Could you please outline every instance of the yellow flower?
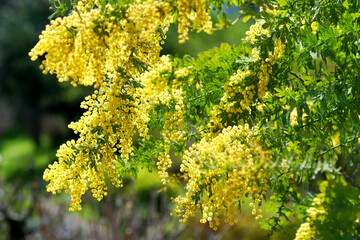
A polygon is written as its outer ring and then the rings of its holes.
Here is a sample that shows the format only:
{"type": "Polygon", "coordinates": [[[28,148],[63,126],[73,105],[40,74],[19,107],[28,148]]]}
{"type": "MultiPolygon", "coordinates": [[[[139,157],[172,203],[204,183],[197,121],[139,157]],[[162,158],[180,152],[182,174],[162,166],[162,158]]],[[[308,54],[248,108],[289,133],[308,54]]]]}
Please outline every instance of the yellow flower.
{"type": "Polygon", "coordinates": [[[317,33],[319,24],[317,23],[319,22],[315,21],[311,23],[311,25],[312,33],[315,34],[317,33]]]}

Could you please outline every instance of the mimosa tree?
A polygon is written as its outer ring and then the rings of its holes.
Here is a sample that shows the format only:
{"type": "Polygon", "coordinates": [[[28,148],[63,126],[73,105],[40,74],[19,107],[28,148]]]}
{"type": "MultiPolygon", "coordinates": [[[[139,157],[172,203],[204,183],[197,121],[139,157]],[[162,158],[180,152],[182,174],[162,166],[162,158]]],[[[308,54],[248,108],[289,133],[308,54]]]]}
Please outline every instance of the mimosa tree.
{"type": "Polygon", "coordinates": [[[360,38],[360,2],[352,0],[335,1],[329,0],[270,1],[174,0],[75,0],[69,1],[53,0],[54,13],[49,24],[39,37],[39,41],[29,54],[32,60],[43,59],[40,68],[45,73],[55,74],[60,82],[70,81],[73,86],[84,85],[94,88],[94,93],[82,102],[81,107],[86,110],[82,117],[69,125],[79,137],[62,145],[57,153],[58,160],[47,168],[43,178],[49,182],[47,190],[55,194],[64,191],[71,195],[70,211],[81,210],[81,197],[88,189],[99,202],[107,193],[106,179],[119,188],[123,185],[123,177],[129,174],[135,176],[139,168],[157,168],[164,185],[179,184],[185,187],[185,194],[174,198],[174,214],[180,216],[182,222],[198,213],[201,223],[207,223],[215,230],[223,223],[236,224],[242,204],[249,204],[255,219],[263,219],[262,225],[271,233],[280,230],[284,221],[292,214],[302,216],[303,222],[296,233],[296,239],[352,239],[360,236],[360,178],[358,172],[360,168],[360,64],[359,60],[360,38]],[[218,28],[225,28],[237,23],[223,16],[215,28],[209,13],[211,9],[221,15],[224,7],[232,4],[243,6],[244,21],[252,16],[256,21],[237,46],[222,45],[193,57],[176,58],[168,55],[161,56],[160,52],[170,24],[178,24],[179,43],[187,42],[189,31],[203,31],[210,34],[218,28]],[[181,156],[180,174],[173,175],[168,172],[173,162],[170,150],[181,156]],[[262,215],[262,204],[275,201],[274,215],[266,219],[262,215]],[[155,137],[148,132],[157,129],[161,137],[155,137]],[[293,204],[302,206],[295,211],[293,204]],[[310,183],[319,188],[309,188],[310,183]],[[255,5],[260,11],[253,11],[255,5]]]}

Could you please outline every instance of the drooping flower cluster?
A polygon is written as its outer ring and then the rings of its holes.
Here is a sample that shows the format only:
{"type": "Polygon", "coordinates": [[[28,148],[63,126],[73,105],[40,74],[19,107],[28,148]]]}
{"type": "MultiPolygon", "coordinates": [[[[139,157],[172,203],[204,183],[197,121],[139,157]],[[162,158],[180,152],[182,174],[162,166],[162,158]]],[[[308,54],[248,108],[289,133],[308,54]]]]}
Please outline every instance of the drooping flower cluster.
{"type": "MultiPolygon", "coordinates": [[[[45,56],[41,67],[45,73],[56,74],[60,82],[70,80],[73,85],[92,85],[97,89],[93,95],[86,98],[81,107],[87,110],[78,122],[74,122],[69,125],[79,137],[76,141],[72,140],[61,146],[57,153],[58,161],[51,165],[44,173],[44,179],[51,182],[47,185],[47,190],[55,194],[63,190],[71,194],[70,210],[81,210],[81,196],[90,188],[95,198],[101,200],[106,193],[105,179],[106,175],[115,186],[122,186],[122,176],[132,168],[137,168],[138,163],[130,158],[133,153],[133,138],[136,133],[143,139],[148,139],[149,109],[159,103],[173,105],[175,114],[168,114],[167,121],[164,128],[163,135],[170,142],[182,138],[181,127],[184,108],[181,95],[181,90],[169,90],[165,82],[162,86],[161,78],[157,78],[157,82],[148,87],[147,76],[144,72],[146,68],[153,69],[157,66],[167,68],[160,58],[161,44],[170,23],[173,19],[174,6],[166,1],[149,0],[145,1],[138,1],[133,4],[109,3],[104,6],[102,2],[96,1],[78,1],[73,10],[68,16],[52,20],[40,36],[40,40],[29,54],[34,61],[41,55],[45,56]],[[151,89],[156,85],[162,96],[158,96],[155,88],[153,92],[146,94],[138,89],[151,89]]],[[[193,27],[209,26],[209,16],[202,1],[196,2],[196,7],[192,11],[201,19],[193,22],[193,27]]],[[[166,178],[166,170],[170,165],[168,160],[160,169],[160,173],[166,178]]],[[[190,21],[190,16],[182,14],[180,18],[183,25],[190,21]]],[[[180,12],[190,7],[189,2],[182,2],[180,12]]]]}
{"type": "Polygon", "coordinates": [[[208,13],[208,8],[205,0],[177,0],[176,3],[178,6],[179,11],[178,16],[179,25],[178,26],[179,39],[179,43],[183,43],[189,39],[188,33],[190,27],[195,28],[193,29],[198,29],[198,33],[203,30],[207,33],[212,33],[212,24],[210,15],[208,13]]]}
{"type": "Polygon", "coordinates": [[[71,210],[76,210],[80,209],[81,196],[89,186],[92,190],[94,196],[100,201],[106,190],[104,179],[106,174],[115,186],[121,186],[121,177],[126,170],[118,169],[119,165],[128,166],[129,156],[132,152],[132,139],[136,130],[142,138],[147,138],[147,116],[145,110],[140,106],[140,102],[136,94],[135,88],[131,85],[134,80],[129,78],[123,85],[117,84],[115,80],[112,84],[108,83],[104,83],[102,87],[91,96],[87,97],[81,106],[87,110],[78,122],[73,122],[68,126],[80,135],[77,140],[61,146],[57,153],[58,162],[50,166],[44,174],[44,179],[51,182],[47,187],[49,191],[53,192],[69,188],[72,197],[71,206],[71,210]],[[68,174],[64,176],[60,173],[63,169],[67,169],[68,174]],[[81,182],[81,195],[78,191],[81,182]]]}
{"type": "Polygon", "coordinates": [[[265,58],[267,59],[261,61],[261,64],[259,76],[259,80],[257,84],[258,99],[263,99],[265,95],[269,81],[270,77],[270,75],[272,72],[272,66],[276,64],[279,60],[279,59],[283,58],[283,54],[285,51],[285,44],[282,43],[280,39],[277,39],[274,48],[273,52],[270,52],[268,58],[265,58]]]}
{"type": "Polygon", "coordinates": [[[236,74],[230,77],[229,81],[225,84],[224,91],[224,95],[221,100],[220,107],[225,109],[226,112],[230,114],[238,114],[246,110],[251,111],[249,107],[251,103],[254,96],[254,91],[255,85],[248,86],[244,88],[240,87],[245,81],[247,77],[251,76],[251,72],[248,70],[244,71],[238,70],[236,74]],[[239,101],[230,101],[237,97],[240,97],[239,101]]]}
{"type": "Polygon", "coordinates": [[[309,240],[313,239],[314,234],[315,236],[316,230],[309,224],[311,223],[307,222],[302,224],[301,225],[296,234],[295,240],[309,240]]]}
{"type": "Polygon", "coordinates": [[[185,77],[189,74],[189,70],[181,69],[175,72],[175,79],[167,79],[164,75],[169,75],[172,71],[171,59],[167,56],[162,56],[158,64],[148,71],[143,74],[140,80],[143,87],[138,89],[140,99],[143,104],[147,105],[147,110],[152,109],[158,105],[165,106],[168,110],[164,115],[164,123],[162,128],[160,131],[163,141],[161,147],[164,151],[159,154],[157,165],[161,179],[164,184],[167,182],[168,175],[167,171],[171,166],[172,162],[169,153],[172,143],[184,140],[185,133],[183,128],[185,112],[185,106],[183,100],[183,91],[180,84],[175,82],[181,77],[185,77]],[[174,81],[170,88],[168,84],[169,80],[174,81]]]}
{"type": "Polygon", "coordinates": [[[159,42],[161,37],[157,30],[159,26],[166,30],[166,26],[170,23],[161,14],[170,12],[169,4],[153,0],[149,0],[140,4],[130,5],[126,13],[128,17],[120,19],[114,17],[121,11],[108,3],[103,11],[99,5],[84,1],[79,1],[74,10],[68,17],[53,19],[40,36],[40,40],[30,52],[31,60],[36,60],[38,56],[45,55],[41,68],[43,68],[44,73],[55,73],[60,82],[71,79],[73,85],[79,84],[84,85],[94,85],[99,88],[108,75],[111,77],[118,77],[116,71],[120,68],[126,69],[128,75],[132,76],[137,73],[137,68],[134,68],[134,58],[139,62],[145,62],[150,65],[156,63],[161,49],[159,42]]]}
{"type": "MultiPolygon", "coordinates": [[[[259,100],[264,98],[272,71],[272,66],[274,65],[282,58],[285,51],[285,45],[280,39],[276,39],[275,42],[273,51],[268,53],[268,57],[262,60],[259,55],[259,49],[255,47],[252,53],[252,57],[258,61],[261,62],[260,66],[258,79],[256,87],[259,100]]],[[[246,32],[246,40],[253,43],[259,40],[257,38],[262,36],[271,37],[270,32],[268,29],[263,28],[263,22],[258,22],[251,26],[249,31],[246,32]]],[[[251,86],[253,90],[256,88],[251,86]]]]}
{"type": "Polygon", "coordinates": [[[270,37],[270,31],[267,29],[263,28],[263,24],[266,22],[262,21],[263,22],[258,21],[250,27],[249,31],[246,32],[247,37],[244,39],[247,41],[254,42],[258,41],[258,37],[264,35],[268,37],[270,37]]]}
{"type": "MultiPolygon", "coordinates": [[[[223,124],[218,116],[222,113],[226,113],[229,118],[240,114],[246,111],[247,113],[251,114],[251,106],[256,104],[254,100],[256,96],[257,101],[264,99],[267,89],[272,71],[272,67],[282,58],[285,51],[285,44],[279,39],[274,40],[274,47],[273,51],[268,53],[266,58],[262,59],[259,55],[260,53],[260,49],[256,47],[252,50],[250,57],[252,64],[257,64],[256,71],[251,71],[248,69],[240,69],[232,76],[230,78],[224,87],[224,94],[219,105],[215,106],[211,115],[211,121],[209,125],[210,129],[215,132],[220,129],[227,126],[223,124]]],[[[258,37],[265,36],[270,38],[270,31],[262,27],[264,23],[257,22],[249,28],[251,29],[245,34],[247,35],[246,40],[253,43],[258,41],[258,37]]]]}
{"type": "Polygon", "coordinates": [[[239,125],[223,129],[221,133],[213,138],[203,138],[200,142],[195,144],[186,152],[181,165],[181,170],[187,183],[186,187],[187,191],[185,197],[178,197],[174,200],[177,204],[175,211],[185,221],[190,217],[194,216],[196,212],[201,212],[201,223],[209,222],[209,226],[216,229],[220,224],[223,215],[225,218],[225,222],[232,224],[238,220],[236,218],[241,201],[247,198],[251,202],[250,205],[253,208],[252,213],[258,219],[262,217],[260,206],[267,188],[267,174],[264,168],[270,159],[267,151],[262,148],[260,143],[254,137],[255,132],[247,125],[243,126],[239,125]]]}
{"type": "Polygon", "coordinates": [[[320,187],[322,191],[321,193],[317,194],[315,198],[314,198],[310,208],[308,208],[307,213],[309,217],[308,216],[307,222],[303,223],[299,228],[296,234],[295,240],[308,240],[313,239],[314,236],[315,238],[316,231],[315,224],[314,226],[314,221],[318,220],[322,221],[326,217],[326,213],[327,214],[323,205],[325,200],[326,194],[325,196],[325,191],[328,185],[328,181],[323,181],[320,187]]]}

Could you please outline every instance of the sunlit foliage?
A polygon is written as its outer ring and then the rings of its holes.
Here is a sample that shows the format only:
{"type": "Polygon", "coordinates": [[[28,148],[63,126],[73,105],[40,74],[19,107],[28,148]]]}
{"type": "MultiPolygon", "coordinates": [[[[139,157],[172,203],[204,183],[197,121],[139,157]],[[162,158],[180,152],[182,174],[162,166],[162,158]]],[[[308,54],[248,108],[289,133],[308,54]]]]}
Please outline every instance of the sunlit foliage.
{"type": "Polygon", "coordinates": [[[249,204],[256,219],[262,219],[262,205],[269,201],[275,202],[274,214],[265,220],[262,225],[270,234],[281,229],[290,215],[303,216],[304,222],[299,228],[295,239],[350,239],[359,235],[360,201],[359,169],[360,105],[359,27],[360,21],[360,3],[356,1],[285,1],[252,1],[158,0],[136,1],[93,0],[89,1],[54,1],[54,18],[41,35],[38,43],[29,54],[32,60],[43,58],[40,68],[46,73],[56,74],[60,81],[70,81],[74,85],[94,86],[94,94],[85,98],[81,105],[86,111],[79,120],[68,125],[80,137],[61,146],[57,153],[58,161],[48,167],[44,174],[48,191],[57,193],[63,190],[71,195],[70,210],[81,210],[81,197],[89,188],[96,199],[101,200],[107,193],[106,179],[121,188],[125,174],[136,175],[139,169],[156,167],[164,185],[176,183],[185,185],[184,195],[174,198],[175,212],[184,221],[198,214],[201,222],[216,230],[224,222],[235,224],[243,203],[249,204]],[[181,59],[170,56],[159,56],[170,24],[177,23],[180,44],[188,40],[188,31],[204,31],[208,33],[236,24],[237,20],[232,22],[220,11],[227,5],[235,4],[243,6],[242,16],[246,20],[251,16],[257,20],[237,46],[223,45],[200,54],[195,58],[187,56],[181,59]],[[173,164],[171,150],[181,156],[180,174],[172,176],[169,170],[173,164]],[[211,21],[210,8],[217,10],[221,21],[215,25],[211,21]],[[154,130],[160,131],[160,137],[149,133],[154,130]],[[313,196],[317,189],[320,185],[320,192],[313,196]]]}

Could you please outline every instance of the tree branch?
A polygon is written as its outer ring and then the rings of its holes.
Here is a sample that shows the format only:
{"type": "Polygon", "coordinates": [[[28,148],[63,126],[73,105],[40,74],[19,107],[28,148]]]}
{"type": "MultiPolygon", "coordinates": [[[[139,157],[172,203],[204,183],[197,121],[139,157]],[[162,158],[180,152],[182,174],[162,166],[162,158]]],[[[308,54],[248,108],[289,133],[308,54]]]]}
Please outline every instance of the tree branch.
{"type": "Polygon", "coordinates": [[[291,74],[300,80],[303,86],[304,86],[306,89],[305,84],[304,82],[306,81],[297,74],[292,71],[290,71],[290,75],[291,74]]]}
{"type": "Polygon", "coordinates": [[[243,16],[239,15],[231,24],[231,26],[235,25],[241,18],[243,16]]]}
{"type": "Polygon", "coordinates": [[[360,186],[356,181],[346,174],[342,172],[339,172],[340,175],[349,183],[355,187],[359,189],[360,189],[360,186]]]}
{"type": "Polygon", "coordinates": [[[318,157],[319,157],[339,147],[344,146],[344,145],[353,141],[359,138],[360,136],[356,136],[354,137],[349,139],[344,142],[339,144],[324,151],[319,154],[318,157]]]}

